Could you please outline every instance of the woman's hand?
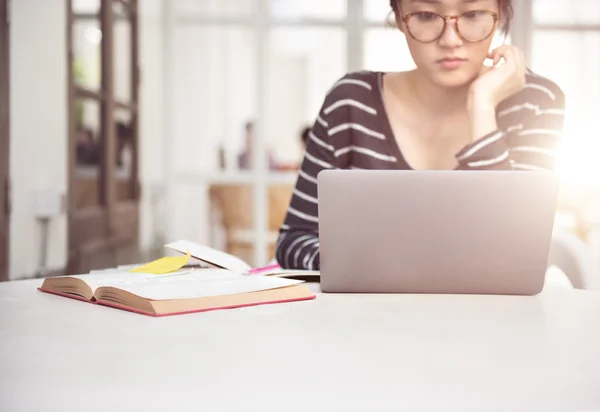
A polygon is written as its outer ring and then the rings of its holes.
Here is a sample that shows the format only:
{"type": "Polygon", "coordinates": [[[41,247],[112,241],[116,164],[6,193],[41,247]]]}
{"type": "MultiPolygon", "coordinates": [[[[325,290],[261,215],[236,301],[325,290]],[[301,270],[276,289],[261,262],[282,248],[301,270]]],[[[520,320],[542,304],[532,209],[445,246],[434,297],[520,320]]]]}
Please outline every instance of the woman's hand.
{"type": "Polygon", "coordinates": [[[525,60],[522,51],[516,47],[511,45],[504,45],[495,49],[489,53],[488,57],[493,60],[493,67],[484,69],[479,77],[470,86],[468,101],[468,110],[473,113],[495,111],[496,106],[502,101],[522,89],[525,84],[525,60]],[[497,67],[495,66],[504,58],[503,64],[497,67]]]}
{"type": "Polygon", "coordinates": [[[525,64],[522,52],[514,46],[506,45],[497,48],[489,53],[488,57],[493,60],[493,67],[483,67],[480,75],[470,86],[467,104],[467,108],[471,122],[471,140],[474,142],[498,129],[496,118],[496,108],[500,102],[522,89],[525,83],[525,64]],[[503,64],[497,67],[495,66],[504,58],[503,64]]]}

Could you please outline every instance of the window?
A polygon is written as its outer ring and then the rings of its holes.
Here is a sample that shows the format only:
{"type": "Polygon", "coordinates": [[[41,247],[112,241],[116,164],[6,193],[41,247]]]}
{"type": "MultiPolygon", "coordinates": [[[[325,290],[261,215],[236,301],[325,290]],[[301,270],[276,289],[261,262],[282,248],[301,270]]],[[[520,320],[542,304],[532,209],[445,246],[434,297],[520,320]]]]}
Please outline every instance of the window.
{"type": "Polygon", "coordinates": [[[269,39],[267,102],[265,133],[266,143],[274,157],[274,161],[281,165],[299,165],[303,151],[300,136],[303,127],[310,126],[314,122],[328,90],[346,71],[346,39],[344,30],[340,28],[318,27],[305,27],[299,28],[277,27],[270,32],[269,39]]]}
{"type": "MultiPolygon", "coordinates": [[[[212,243],[212,237],[201,229],[207,210],[202,208],[216,192],[221,201],[234,193],[237,204],[226,210],[241,227],[254,233],[242,236],[255,247],[250,264],[263,265],[276,235],[273,231],[285,213],[270,213],[268,218],[260,213],[276,204],[271,197],[275,185],[293,185],[297,177],[296,171],[303,154],[300,134],[303,128],[312,124],[329,88],[348,71],[362,69],[392,71],[412,69],[414,65],[403,34],[391,25],[389,1],[383,0],[170,0],[165,3],[170,15],[168,89],[169,107],[176,108],[167,118],[167,127],[172,133],[171,158],[178,160],[172,167],[169,184],[174,187],[175,199],[170,202],[167,238],[187,238],[203,243],[212,243]],[[264,159],[261,165],[251,165],[254,156],[264,159]],[[236,193],[220,190],[242,185],[236,193]],[[248,123],[256,124],[252,133],[245,132],[248,123]]],[[[497,37],[494,46],[505,40],[497,37]]],[[[287,209],[287,200],[278,203],[287,209]]],[[[248,259],[246,252],[241,257],[248,259]]]]}
{"type": "Polygon", "coordinates": [[[389,28],[370,28],[365,32],[364,39],[364,60],[365,68],[369,70],[386,71],[395,71],[410,70],[415,68],[415,64],[408,48],[404,34],[397,29],[391,27],[389,28]]]}
{"type": "Polygon", "coordinates": [[[82,273],[98,267],[113,267],[120,264],[136,261],[138,248],[139,195],[137,150],[138,146],[138,0],[67,0],[69,15],[68,23],[69,111],[69,194],[70,198],[69,229],[69,260],[67,272],[82,273]]]}
{"type": "Polygon", "coordinates": [[[568,26],[573,25],[575,26],[589,24],[600,24],[600,2],[593,0],[533,0],[533,18],[535,23],[539,25],[559,25],[568,26]]]}
{"type": "Polygon", "coordinates": [[[174,28],[172,51],[177,60],[176,72],[171,80],[173,105],[179,109],[173,113],[173,156],[178,159],[177,169],[184,173],[215,173],[223,166],[226,170],[237,169],[237,155],[241,153],[245,146],[245,124],[254,120],[257,114],[256,101],[257,97],[256,82],[256,35],[251,28],[244,26],[207,25],[185,24],[174,28]],[[220,152],[224,158],[221,162],[220,152]]]}
{"type": "Polygon", "coordinates": [[[363,2],[363,14],[366,21],[370,23],[374,23],[380,25],[393,22],[393,14],[391,14],[391,9],[389,5],[389,2],[384,0],[378,1],[370,0],[372,1],[367,0],[363,2]]]}
{"type": "Polygon", "coordinates": [[[347,5],[346,0],[269,0],[269,10],[271,18],[293,21],[299,21],[304,19],[311,20],[343,20],[347,14],[347,5]]]}
{"type": "Polygon", "coordinates": [[[599,163],[592,157],[600,151],[600,141],[590,132],[596,129],[598,107],[600,107],[600,54],[596,51],[600,50],[600,2],[584,0],[573,1],[559,0],[534,0],[533,5],[534,27],[531,44],[531,68],[537,73],[553,80],[562,88],[566,95],[565,133],[559,159],[560,170],[566,181],[578,184],[599,182],[600,170],[599,163]]]}
{"type": "Polygon", "coordinates": [[[168,0],[173,6],[178,15],[198,16],[219,18],[247,16],[254,13],[257,8],[258,0],[168,0]]]}

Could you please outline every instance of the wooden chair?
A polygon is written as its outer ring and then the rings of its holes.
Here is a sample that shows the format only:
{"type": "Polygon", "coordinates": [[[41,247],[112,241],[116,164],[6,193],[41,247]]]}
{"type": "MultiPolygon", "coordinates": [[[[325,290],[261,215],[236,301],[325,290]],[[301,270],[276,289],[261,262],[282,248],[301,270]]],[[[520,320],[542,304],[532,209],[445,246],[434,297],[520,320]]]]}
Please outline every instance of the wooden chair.
{"type": "Polygon", "coordinates": [[[269,260],[275,257],[275,245],[277,236],[281,226],[285,219],[292,195],[293,185],[274,185],[268,188],[268,208],[269,217],[268,215],[269,229],[270,233],[275,236],[275,240],[269,243],[268,254],[269,252],[269,260]]]}
{"type": "MultiPolygon", "coordinates": [[[[219,184],[211,186],[210,191],[211,206],[217,209],[220,213],[221,224],[225,231],[226,243],[226,251],[252,264],[253,260],[254,246],[252,241],[253,219],[253,190],[251,185],[235,184],[219,184]]],[[[267,260],[273,259],[274,255],[275,244],[278,231],[284,220],[291,197],[293,187],[286,185],[275,185],[268,188],[268,217],[269,243],[267,260]]]]}

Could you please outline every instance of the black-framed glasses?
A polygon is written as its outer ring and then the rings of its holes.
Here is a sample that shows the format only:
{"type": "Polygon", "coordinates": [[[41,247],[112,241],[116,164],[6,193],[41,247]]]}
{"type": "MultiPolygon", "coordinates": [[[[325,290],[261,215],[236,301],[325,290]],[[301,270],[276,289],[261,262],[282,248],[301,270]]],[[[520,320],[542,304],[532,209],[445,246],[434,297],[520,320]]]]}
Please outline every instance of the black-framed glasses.
{"type": "Polygon", "coordinates": [[[485,10],[472,10],[459,15],[440,15],[436,13],[427,11],[422,11],[411,13],[404,15],[402,19],[406,26],[410,36],[417,41],[424,43],[430,43],[439,40],[445,32],[447,23],[451,19],[454,23],[454,28],[459,37],[465,41],[473,43],[484,41],[494,33],[499,19],[499,15],[493,11],[485,10]]]}

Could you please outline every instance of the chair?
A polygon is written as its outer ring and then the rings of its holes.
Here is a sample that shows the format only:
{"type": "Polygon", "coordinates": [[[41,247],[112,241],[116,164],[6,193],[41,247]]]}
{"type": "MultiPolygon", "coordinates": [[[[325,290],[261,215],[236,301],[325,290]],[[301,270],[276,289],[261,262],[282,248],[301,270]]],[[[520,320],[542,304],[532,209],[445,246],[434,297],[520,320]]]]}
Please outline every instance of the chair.
{"type": "MultiPolygon", "coordinates": [[[[222,225],[225,230],[225,245],[226,251],[250,263],[253,261],[254,246],[252,241],[253,221],[253,191],[251,185],[237,184],[217,184],[210,187],[210,197],[212,206],[220,212],[222,225]]],[[[270,260],[274,255],[275,242],[280,227],[284,220],[291,197],[293,187],[288,185],[271,185],[268,189],[268,214],[267,219],[268,223],[269,239],[268,255],[265,260],[270,260]]]]}
{"type": "Polygon", "coordinates": [[[561,270],[567,277],[574,288],[578,289],[593,290],[600,290],[600,265],[589,246],[574,233],[567,230],[556,228],[553,234],[548,263],[548,268],[554,266],[561,270]]]}

